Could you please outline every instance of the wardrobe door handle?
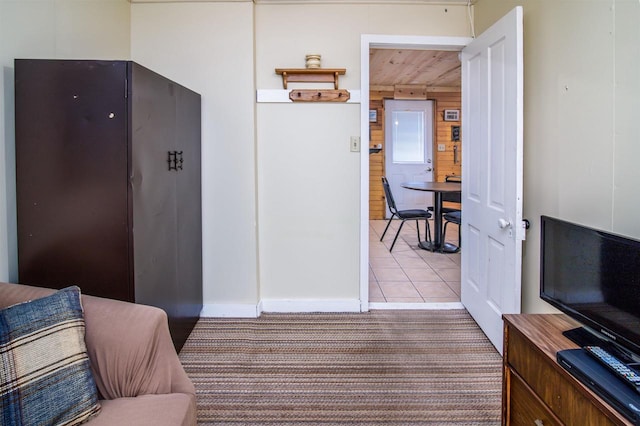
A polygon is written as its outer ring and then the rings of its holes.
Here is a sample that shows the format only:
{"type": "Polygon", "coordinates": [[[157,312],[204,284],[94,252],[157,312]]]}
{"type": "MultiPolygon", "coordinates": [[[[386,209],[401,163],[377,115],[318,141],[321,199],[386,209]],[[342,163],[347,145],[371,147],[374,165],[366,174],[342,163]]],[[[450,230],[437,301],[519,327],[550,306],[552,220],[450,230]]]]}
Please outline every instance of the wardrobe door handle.
{"type": "Polygon", "coordinates": [[[184,164],[183,155],[183,151],[168,151],[168,156],[167,160],[168,164],[168,170],[170,171],[175,170],[173,171],[183,170],[183,162],[184,164]]]}

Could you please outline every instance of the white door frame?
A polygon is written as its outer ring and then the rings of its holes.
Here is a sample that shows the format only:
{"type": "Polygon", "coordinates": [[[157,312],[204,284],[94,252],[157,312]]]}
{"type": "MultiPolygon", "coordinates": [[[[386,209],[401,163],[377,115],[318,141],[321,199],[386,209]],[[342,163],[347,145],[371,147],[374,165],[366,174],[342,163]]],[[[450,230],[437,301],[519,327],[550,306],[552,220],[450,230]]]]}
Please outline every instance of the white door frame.
{"type": "Polygon", "coordinates": [[[369,54],[370,48],[395,48],[441,50],[459,51],[474,39],[467,37],[442,37],[420,36],[384,35],[375,35],[363,34],[361,38],[361,86],[360,90],[361,120],[361,138],[362,144],[367,143],[360,153],[360,168],[361,172],[360,195],[360,300],[360,308],[362,312],[369,311],[369,166],[369,122],[368,118],[369,110],[369,54]]]}

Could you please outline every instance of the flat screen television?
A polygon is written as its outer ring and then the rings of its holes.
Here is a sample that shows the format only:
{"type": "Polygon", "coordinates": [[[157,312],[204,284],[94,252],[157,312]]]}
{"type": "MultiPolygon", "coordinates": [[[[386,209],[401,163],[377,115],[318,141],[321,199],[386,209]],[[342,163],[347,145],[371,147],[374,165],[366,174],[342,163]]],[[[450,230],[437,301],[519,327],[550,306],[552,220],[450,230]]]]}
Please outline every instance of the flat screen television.
{"type": "Polygon", "coordinates": [[[637,360],[640,353],[640,241],[638,240],[546,216],[541,216],[541,276],[540,297],[584,325],[586,329],[575,330],[566,334],[580,345],[605,343],[618,349],[629,358],[637,360]],[[597,342],[583,341],[593,335],[603,340],[597,342]]]}

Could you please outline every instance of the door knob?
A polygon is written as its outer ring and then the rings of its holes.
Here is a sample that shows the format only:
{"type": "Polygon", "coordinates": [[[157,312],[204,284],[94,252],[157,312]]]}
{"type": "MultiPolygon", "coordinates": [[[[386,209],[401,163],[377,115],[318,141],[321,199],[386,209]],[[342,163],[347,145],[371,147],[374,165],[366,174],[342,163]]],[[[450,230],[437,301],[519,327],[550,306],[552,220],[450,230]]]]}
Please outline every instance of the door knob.
{"type": "Polygon", "coordinates": [[[431,169],[433,168],[429,167],[425,169],[425,172],[430,172],[433,170],[431,169]]]}
{"type": "Polygon", "coordinates": [[[510,221],[501,218],[498,220],[499,226],[501,229],[510,228],[511,226],[511,225],[510,221]]]}

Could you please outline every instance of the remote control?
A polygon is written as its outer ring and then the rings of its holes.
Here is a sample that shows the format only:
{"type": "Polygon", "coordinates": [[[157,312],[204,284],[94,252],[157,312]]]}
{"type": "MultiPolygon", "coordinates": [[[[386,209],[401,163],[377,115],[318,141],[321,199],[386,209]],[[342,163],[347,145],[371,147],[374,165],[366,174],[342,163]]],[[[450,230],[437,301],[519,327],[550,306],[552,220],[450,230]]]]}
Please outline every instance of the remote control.
{"type": "Polygon", "coordinates": [[[611,370],[614,374],[640,393],[640,375],[631,369],[618,359],[600,347],[596,346],[587,346],[583,347],[585,351],[611,370]]]}

